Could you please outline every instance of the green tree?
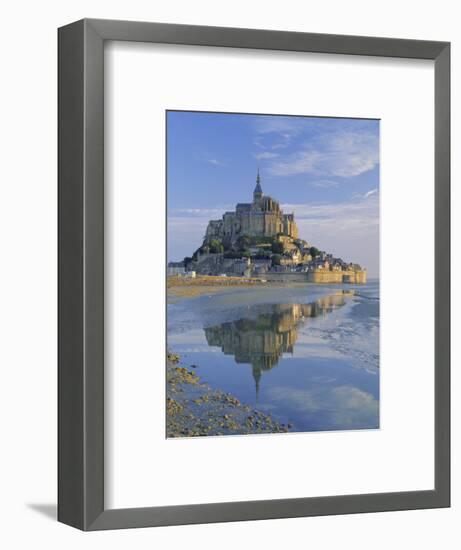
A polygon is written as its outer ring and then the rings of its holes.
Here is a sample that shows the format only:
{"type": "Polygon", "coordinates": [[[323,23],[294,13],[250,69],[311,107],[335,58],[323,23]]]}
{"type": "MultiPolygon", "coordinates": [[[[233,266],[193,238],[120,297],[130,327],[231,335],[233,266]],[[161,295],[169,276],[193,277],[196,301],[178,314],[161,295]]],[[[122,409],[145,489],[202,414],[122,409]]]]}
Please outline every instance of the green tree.
{"type": "Polygon", "coordinates": [[[193,261],[191,257],[184,257],[183,261],[184,267],[186,267],[193,261]]]}
{"type": "Polygon", "coordinates": [[[317,257],[320,253],[320,250],[318,248],[314,247],[310,247],[309,251],[311,256],[313,258],[317,257]]]}
{"type": "Polygon", "coordinates": [[[212,254],[218,253],[222,253],[224,251],[224,247],[222,243],[219,239],[213,239],[211,242],[209,247],[212,254]]]}
{"type": "Polygon", "coordinates": [[[271,260],[272,258],[272,266],[281,265],[281,261],[282,257],[280,254],[273,254],[271,260]]]}

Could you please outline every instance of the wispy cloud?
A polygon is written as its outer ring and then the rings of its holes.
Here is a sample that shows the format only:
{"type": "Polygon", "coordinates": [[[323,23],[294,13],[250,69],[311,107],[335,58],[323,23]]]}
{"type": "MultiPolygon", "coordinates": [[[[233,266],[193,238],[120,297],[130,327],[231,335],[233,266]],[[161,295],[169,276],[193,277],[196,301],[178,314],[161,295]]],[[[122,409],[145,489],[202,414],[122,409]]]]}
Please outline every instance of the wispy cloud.
{"type": "Polygon", "coordinates": [[[378,188],[374,188],[364,193],[356,193],[353,195],[354,199],[367,199],[371,198],[378,193],[378,188]]]}
{"type": "Polygon", "coordinates": [[[258,160],[264,160],[276,158],[279,156],[277,153],[272,153],[268,151],[263,151],[265,152],[258,153],[254,153],[253,156],[258,160]]]}
{"type": "Polygon", "coordinates": [[[357,127],[345,126],[339,129],[333,130],[326,120],[311,118],[276,116],[260,116],[252,122],[255,133],[254,144],[262,151],[254,154],[255,158],[264,158],[268,160],[267,173],[273,176],[289,176],[301,174],[313,175],[324,181],[337,177],[344,178],[352,178],[373,169],[379,163],[379,152],[378,133],[366,126],[357,127]]]}
{"type": "Polygon", "coordinates": [[[321,180],[316,180],[308,182],[309,185],[316,187],[322,188],[326,188],[337,187],[339,184],[339,182],[331,180],[325,179],[319,179],[321,180]]]}
{"type": "Polygon", "coordinates": [[[201,163],[205,163],[210,164],[216,166],[226,166],[226,162],[217,156],[215,151],[203,149],[200,149],[193,152],[193,156],[195,160],[201,163]]]}
{"type": "Polygon", "coordinates": [[[284,138],[284,140],[274,144],[270,145],[270,149],[273,150],[285,149],[286,148],[290,145],[290,142],[291,138],[285,135],[284,138]]]}
{"type": "Polygon", "coordinates": [[[225,205],[212,208],[175,208],[169,210],[169,219],[178,217],[182,218],[186,217],[187,218],[191,217],[196,218],[203,218],[210,219],[222,216],[225,211],[231,210],[235,207],[231,205],[225,205]]]}
{"type": "Polygon", "coordinates": [[[376,188],[367,192],[362,196],[365,198],[367,198],[377,193],[378,191],[378,189],[376,188]]]}
{"type": "Polygon", "coordinates": [[[299,174],[310,174],[322,177],[335,177],[348,178],[362,174],[374,168],[379,162],[378,138],[376,134],[366,130],[359,131],[340,131],[328,134],[322,134],[310,141],[302,144],[298,150],[271,162],[268,168],[270,174],[277,176],[289,176],[299,174]]]}
{"type": "Polygon", "coordinates": [[[286,137],[297,135],[302,132],[302,131],[307,119],[302,119],[293,117],[281,116],[260,116],[254,121],[256,133],[265,134],[275,133],[283,135],[286,137]]]}
{"type": "Polygon", "coordinates": [[[307,119],[302,119],[289,117],[269,116],[261,116],[254,120],[254,126],[257,136],[254,140],[254,144],[263,149],[276,150],[282,150],[288,147],[294,138],[302,134],[309,122],[307,119]]]}
{"type": "Polygon", "coordinates": [[[257,147],[263,149],[267,148],[266,147],[262,141],[262,138],[259,136],[258,136],[253,139],[253,144],[257,147]]]}
{"type": "Polygon", "coordinates": [[[378,226],[379,222],[379,204],[377,195],[373,193],[365,197],[337,203],[317,204],[281,204],[282,207],[285,212],[294,212],[298,223],[303,222],[318,226],[322,225],[326,226],[331,225],[337,231],[349,228],[353,226],[362,231],[371,226],[378,226]]]}

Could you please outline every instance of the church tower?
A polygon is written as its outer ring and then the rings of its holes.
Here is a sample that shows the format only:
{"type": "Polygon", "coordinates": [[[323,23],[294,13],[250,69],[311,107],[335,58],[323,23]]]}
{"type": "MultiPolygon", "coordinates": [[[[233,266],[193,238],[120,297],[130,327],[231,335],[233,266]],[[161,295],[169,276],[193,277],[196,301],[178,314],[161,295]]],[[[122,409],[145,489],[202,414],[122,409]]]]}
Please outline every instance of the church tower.
{"type": "Polygon", "coordinates": [[[257,176],[256,181],[256,185],[253,194],[253,199],[254,203],[258,202],[262,199],[263,195],[262,189],[260,184],[260,180],[259,167],[258,168],[257,176]]]}

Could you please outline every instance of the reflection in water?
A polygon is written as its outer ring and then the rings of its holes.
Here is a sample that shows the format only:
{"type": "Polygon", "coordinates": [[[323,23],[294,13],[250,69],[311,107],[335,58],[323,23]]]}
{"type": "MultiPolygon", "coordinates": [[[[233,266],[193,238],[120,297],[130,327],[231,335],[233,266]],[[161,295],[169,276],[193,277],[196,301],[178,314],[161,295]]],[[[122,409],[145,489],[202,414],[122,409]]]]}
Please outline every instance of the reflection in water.
{"type": "Polygon", "coordinates": [[[173,350],[182,357],[186,365],[194,365],[197,374],[203,382],[233,396],[246,405],[271,416],[277,422],[291,425],[290,432],[304,432],[379,428],[379,282],[372,281],[354,291],[354,287],[328,288],[324,286],[289,286],[245,289],[187,301],[169,306],[169,325],[168,340],[173,350]]]}
{"type": "Polygon", "coordinates": [[[346,303],[346,297],[354,294],[354,290],[348,290],[335,293],[308,304],[275,304],[260,306],[253,306],[255,315],[235,321],[222,323],[222,324],[205,328],[205,334],[208,345],[219,347],[225,355],[233,355],[236,363],[251,364],[253,377],[255,381],[256,396],[258,396],[261,377],[263,372],[274,368],[278,363],[283,353],[293,353],[294,346],[298,338],[298,327],[307,322],[309,318],[324,316],[346,303]]]}

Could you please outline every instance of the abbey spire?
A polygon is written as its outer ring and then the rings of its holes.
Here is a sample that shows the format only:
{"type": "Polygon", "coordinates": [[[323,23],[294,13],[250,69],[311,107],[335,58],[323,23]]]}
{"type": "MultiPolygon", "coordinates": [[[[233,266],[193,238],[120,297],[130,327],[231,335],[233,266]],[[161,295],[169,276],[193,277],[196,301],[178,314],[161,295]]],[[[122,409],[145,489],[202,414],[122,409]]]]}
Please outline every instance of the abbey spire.
{"type": "Polygon", "coordinates": [[[260,183],[260,179],[259,166],[258,168],[256,180],[256,185],[253,194],[254,202],[258,201],[262,198],[263,194],[262,189],[260,183]]]}

